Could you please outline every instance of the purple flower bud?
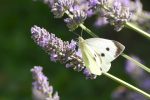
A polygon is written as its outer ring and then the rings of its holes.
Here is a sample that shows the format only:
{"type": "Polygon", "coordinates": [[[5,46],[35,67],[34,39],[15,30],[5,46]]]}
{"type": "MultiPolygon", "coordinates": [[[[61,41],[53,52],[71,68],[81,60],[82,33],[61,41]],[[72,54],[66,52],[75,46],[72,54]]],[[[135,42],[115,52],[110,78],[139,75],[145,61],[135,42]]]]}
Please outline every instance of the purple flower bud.
{"type": "Polygon", "coordinates": [[[85,68],[83,72],[86,76],[92,75],[91,74],[87,68],[85,68]]]}
{"type": "Polygon", "coordinates": [[[72,67],[72,65],[67,63],[66,66],[66,68],[68,68],[72,67]]]}
{"type": "Polygon", "coordinates": [[[64,22],[68,25],[67,26],[71,32],[72,31],[76,29],[77,27],[78,29],[78,26],[75,21],[71,18],[66,18],[65,20],[64,18],[64,22]]]}
{"type": "Polygon", "coordinates": [[[43,68],[40,66],[33,66],[35,67],[31,69],[31,70],[33,77],[34,80],[33,85],[33,93],[35,97],[33,98],[40,98],[44,100],[59,100],[59,96],[58,96],[57,91],[55,94],[57,94],[57,95],[51,95],[53,94],[53,87],[51,86],[49,86],[48,78],[42,73],[43,68]],[[43,97],[42,98],[38,96],[39,94],[43,97]]]}
{"type": "MultiPolygon", "coordinates": [[[[142,69],[132,62],[128,60],[127,60],[125,64],[125,69],[127,73],[127,74],[131,75],[132,78],[136,80],[140,80],[138,79],[142,77],[144,73],[143,69],[142,69]]],[[[141,60],[136,56],[131,56],[131,57],[139,62],[141,62],[141,60]]]]}
{"type": "Polygon", "coordinates": [[[104,17],[101,17],[97,18],[97,19],[94,25],[97,27],[100,27],[105,25],[109,23],[108,22],[106,18],[104,17]]]}
{"type": "Polygon", "coordinates": [[[119,87],[114,91],[113,92],[111,97],[112,99],[110,100],[146,100],[143,95],[141,95],[135,92],[133,92],[124,87],[121,86],[119,87]]]}
{"type": "Polygon", "coordinates": [[[114,2],[113,8],[114,12],[115,15],[119,15],[121,11],[122,5],[121,7],[121,2],[114,2]]]}
{"type": "Polygon", "coordinates": [[[119,0],[123,6],[127,6],[130,7],[131,0],[119,0]]]}
{"type": "Polygon", "coordinates": [[[93,7],[100,3],[99,0],[89,0],[89,6],[93,7]]]}
{"type": "Polygon", "coordinates": [[[150,75],[148,74],[146,74],[143,79],[143,80],[140,81],[139,86],[143,89],[147,91],[150,91],[150,75]]]}
{"type": "Polygon", "coordinates": [[[76,49],[77,43],[73,40],[71,40],[71,42],[68,47],[69,48],[75,50],[76,49]]]}
{"type": "Polygon", "coordinates": [[[56,62],[58,59],[58,55],[54,53],[50,54],[50,57],[51,61],[56,62]]]}
{"type": "Polygon", "coordinates": [[[42,29],[41,28],[36,26],[33,27],[35,28],[31,28],[32,38],[34,38],[37,44],[42,47],[44,48],[48,45],[50,38],[53,38],[51,37],[50,36],[45,29],[40,30],[42,29]]]}
{"type": "Polygon", "coordinates": [[[84,21],[87,17],[87,15],[84,11],[80,10],[75,10],[73,13],[74,17],[74,21],[78,24],[80,24],[84,22],[84,21]]]}
{"type": "Polygon", "coordinates": [[[74,3],[74,0],[58,0],[58,4],[59,4],[65,8],[63,9],[69,10],[67,9],[71,9],[69,8],[72,7],[74,3]]]}
{"type": "Polygon", "coordinates": [[[85,12],[81,10],[74,10],[73,13],[73,18],[68,18],[64,19],[64,22],[68,23],[67,24],[67,26],[70,30],[71,31],[75,30],[78,26],[84,22],[87,17],[87,16],[86,12],[85,12]]]}
{"type": "Polygon", "coordinates": [[[57,3],[56,2],[53,6],[52,4],[52,8],[51,11],[54,15],[55,18],[59,18],[63,17],[64,13],[65,13],[65,9],[62,7],[64,6],[62,6],[57,3]]]}
{"type": "Polygon", "coordinates": [[[89,72],[89,71],[86,67],[83,72],[83,74],[85,74],[87,79],[96,79],[97,76],[89,72]]]}

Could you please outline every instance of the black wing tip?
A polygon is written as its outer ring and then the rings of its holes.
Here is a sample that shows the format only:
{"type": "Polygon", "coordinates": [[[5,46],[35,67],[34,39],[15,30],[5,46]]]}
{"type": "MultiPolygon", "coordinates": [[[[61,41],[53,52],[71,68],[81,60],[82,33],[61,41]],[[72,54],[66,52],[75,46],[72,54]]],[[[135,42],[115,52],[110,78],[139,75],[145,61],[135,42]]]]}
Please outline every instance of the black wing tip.
{"type": "Polygon", "coordinates": [[[116,44],[117,49],[115,55],[115,57],[117,57],[125,50],[125,46],[122,44],[116,41],[114,41],[115,46],[116,44]]]}

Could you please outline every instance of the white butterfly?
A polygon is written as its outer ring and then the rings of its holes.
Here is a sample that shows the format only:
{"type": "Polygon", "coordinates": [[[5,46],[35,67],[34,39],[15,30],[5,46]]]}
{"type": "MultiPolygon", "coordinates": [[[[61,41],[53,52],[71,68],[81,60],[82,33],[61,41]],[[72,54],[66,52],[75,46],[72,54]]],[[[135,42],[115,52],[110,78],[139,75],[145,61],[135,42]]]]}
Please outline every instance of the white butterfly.
{"type": "Polygon", "coordinates": [[[113,40],[111,40],[100,38],[92,38],[84,40],[82,37],[79,37],[79,48],[81,51],[83,60],[85,64],[85,65],[89,71],[93,74],[98,75],[102,75],[100,74],[108,72],[111,66],[111,62],[115,59],[124,51],[125,47],[125,46],[118,42],[113,40]]]}

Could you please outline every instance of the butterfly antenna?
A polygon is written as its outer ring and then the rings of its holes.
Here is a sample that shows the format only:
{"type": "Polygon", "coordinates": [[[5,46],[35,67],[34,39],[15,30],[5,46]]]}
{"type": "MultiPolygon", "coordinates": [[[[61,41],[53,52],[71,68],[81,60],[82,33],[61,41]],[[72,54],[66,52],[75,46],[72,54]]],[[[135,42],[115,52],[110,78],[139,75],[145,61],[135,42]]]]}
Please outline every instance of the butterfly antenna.
{"type": "MultiPolygon", "coordinates": [[[[76,36],[80,37],[80,35],[75,32],[73,32],[76,36]]],[[[78,42],[78,38],[75,38],[75,41],[78,42]]]]}
{"type": "Polygon", "coordinates": [[[82,38],[83,30],[83,29],[81,29],[81,36],[82,38]]]}
{"type": "Polygon", "coordinates": [[[73,32],[75,35],[79,37],[80,35],[75,32],[73,32]]]}

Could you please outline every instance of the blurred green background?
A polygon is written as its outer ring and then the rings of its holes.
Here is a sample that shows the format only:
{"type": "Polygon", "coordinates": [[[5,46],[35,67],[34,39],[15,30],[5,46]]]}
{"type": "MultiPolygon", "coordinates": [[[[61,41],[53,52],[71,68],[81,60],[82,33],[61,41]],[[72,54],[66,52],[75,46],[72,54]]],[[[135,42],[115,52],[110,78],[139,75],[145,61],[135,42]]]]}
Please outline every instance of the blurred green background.
{"type": "MultiPolygon", "coordinates": [[[[41,27],[45,28],[50,32],[56,33],[56,36],[60,37],[64,40],[71,40],[72,38],[77,39],[76,35],[68,31],[68,29],[62,19],[54,19],[47,5],[45,5],[41,2],[34,2],[31,0],[1,0],[0,3],[0,100],[32,100],[32,94],[31,90],[32,84],[32,76],[30,70],[34,65],[40,65],[44,67],[44,73],[48,76],[50,83],[54,86],[54,90],[58,90],[61,100],[110,100],[112,91],[119,85],[115,82],[111,80],[106,77],[99,77],[95,80],[86,80],[82,72],[76,72],[71,69],[66,69],[64,64],[57,63],[51,62],[48,55],[39,47],[35,44],[31,38],[30,28],[35,24],[41,27]]],[[[92,27],[93,21],[92,19],[88,19],[85,23],[90,29],[97,33],[100,33],[99,36],[104,38],[113,39],[119,41],[126,46],[125,53],[130,54],[134,54],[140,57],[144,61],[146,65],[150,65],[150,41],[133,31],[125,28],[120,32],[115,32],[112,26],[108,26],[98,29],[92,27]]],[[[133,84],[135,84],[125,72],[124,67],[125,59],[122,57],[120,57],[112,63],[112,67],[110,73],[127,81],[133,84]]],[[[150,10],[150,1],[146,0],[142,0],[145,10],[150,10]]],[[[88,35],[84,35],[84,37],[91,37],[88,35]]]]}

